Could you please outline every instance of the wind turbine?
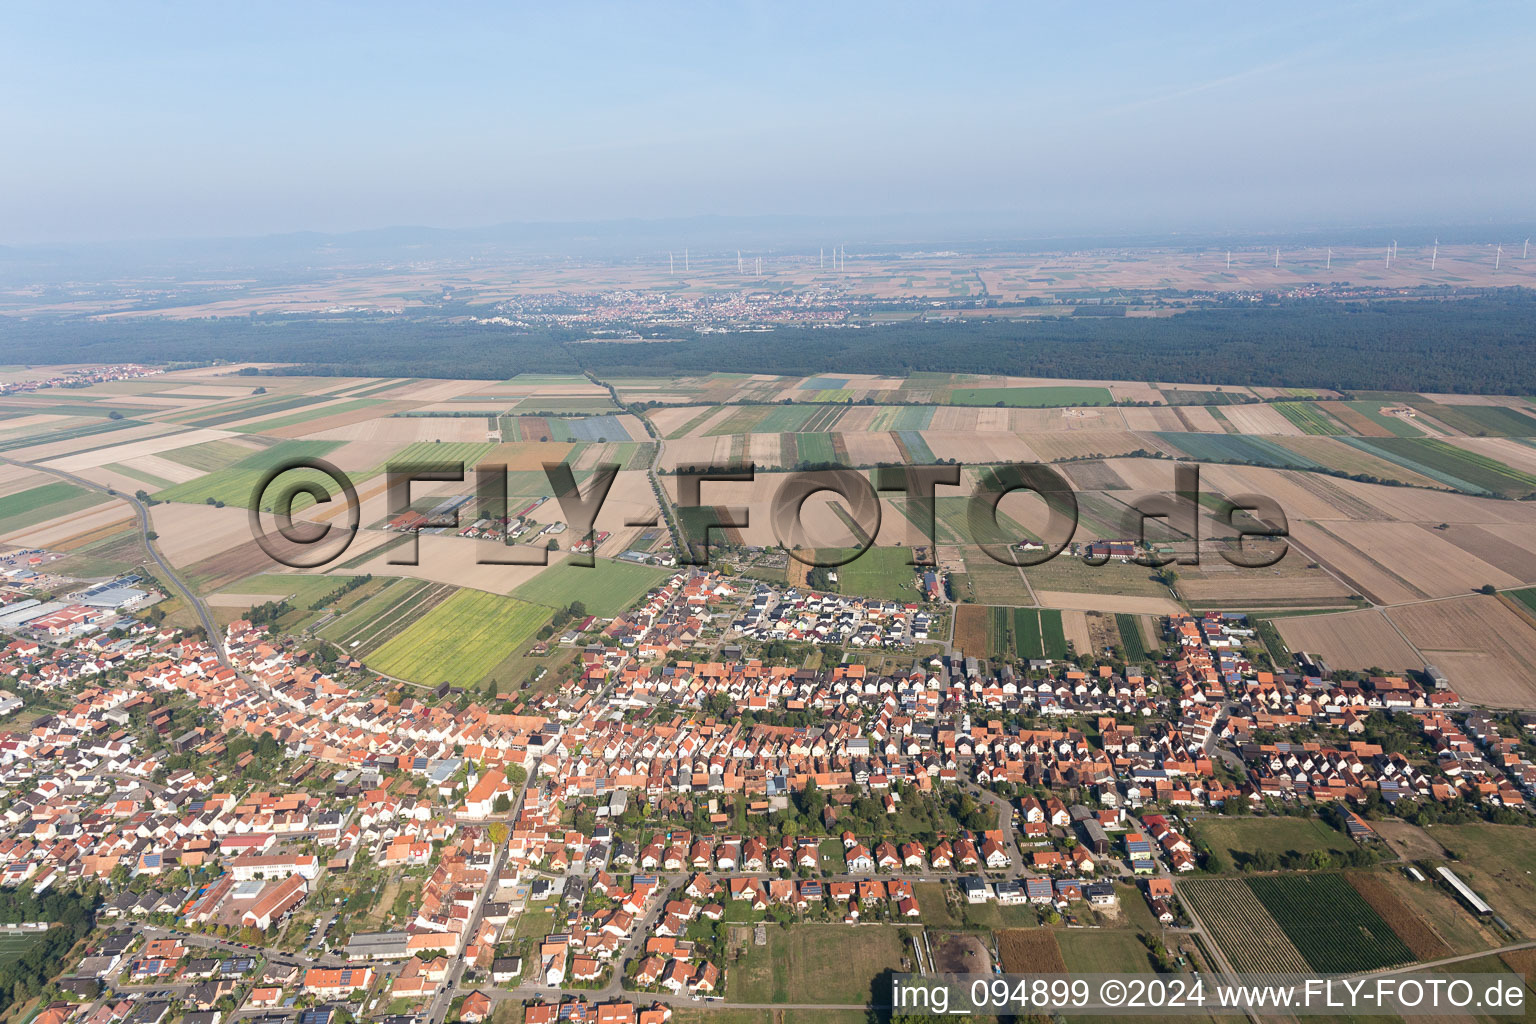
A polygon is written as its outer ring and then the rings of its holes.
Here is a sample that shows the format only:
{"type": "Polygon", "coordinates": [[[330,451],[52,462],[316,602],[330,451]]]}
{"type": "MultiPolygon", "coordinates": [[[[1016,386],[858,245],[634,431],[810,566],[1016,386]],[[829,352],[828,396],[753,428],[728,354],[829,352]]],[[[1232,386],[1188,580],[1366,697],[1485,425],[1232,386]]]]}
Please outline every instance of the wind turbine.
{"type": "Polygon", "coordinates": [[[1529,248],[1529,243],[1530,239],[1528,237],[1524,243],[1524,248],[1523,252],[1522,259],[1523,260],[1528,258],[1529,248]]]}
{"type": "Polygon", "coordinates": [[[1327,257],[1325,269],[1331,271],[1331,247],[1328,247],[1327,252],[1327,257]]]}
{"type": "Polygon", "coordinates": [[[1229,249],[1227,252],[1226,263],[1227,269],[1230,270],[1231,268],[1231,252],[1229,249]]]}
{"type": "Polygon", "coordinates": [[[737,271],[739,276],[742,272],[742,261],[741,254],[740,250],[737,250],[737,271]]]}
{"type": "Polygon", "coordinates": [[[1275,251],[1275,255],[1274,264],[1275,268],[1278,268],[1280,255],[1280,251],[1278,247],[1275,251]]]}
{"type": "Polygon", "coordinates": [[[685,246],[685,273],[690,272],[689,255],[689,251],[685,246]]]}
{"type": "Polygon", "coordinates": [[[1495,271],[1497,272],[1500,266],[1502,254],[1502,245],[1498,244],[1496,251],[1496,258],[1495,271]]]}
{"type": "Polygon", "coordinates": [[[669,253],[669,275],[675,274],[675,268],[673,254],[670,250],[669,253]]]}
{"type": "Polygon", "coordinates": [[[1437,262],[1438,246],[1438,240],[1436,237],[1434,241],[1434,246],[1432,250],[1432,255],[1431,270],[1433,271],[1437,262]]]}

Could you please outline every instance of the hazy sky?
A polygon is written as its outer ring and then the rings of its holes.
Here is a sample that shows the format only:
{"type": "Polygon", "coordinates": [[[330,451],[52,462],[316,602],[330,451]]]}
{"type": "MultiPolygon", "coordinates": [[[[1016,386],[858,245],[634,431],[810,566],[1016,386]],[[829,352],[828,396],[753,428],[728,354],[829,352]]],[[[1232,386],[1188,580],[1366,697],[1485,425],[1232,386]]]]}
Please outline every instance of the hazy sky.
{"type": "Polygon", "coordinates": [[[1384,3],[866,4],[806,4],[427,5],[11,3],[0,16],[0,243],[339,230],[405,224],[468,226],[510,221],[794,213],[825,215],[1000,211],[1050,232],[1300,228],[1329,223],[1509,222],[1536,218],[1536,3],[1384,3]]]}

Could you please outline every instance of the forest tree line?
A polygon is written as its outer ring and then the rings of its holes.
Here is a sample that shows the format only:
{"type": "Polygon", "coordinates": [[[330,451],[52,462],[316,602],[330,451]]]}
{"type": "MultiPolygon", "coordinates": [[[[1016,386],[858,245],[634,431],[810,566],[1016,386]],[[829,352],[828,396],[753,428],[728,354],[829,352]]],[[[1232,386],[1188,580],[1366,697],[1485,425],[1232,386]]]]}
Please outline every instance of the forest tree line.
{"type": "Polygon", "coordinates": [[[1071,317],[936,323],[917,320],[861,329],[783,327],[764,332],[708,334],[669,330],[670,341],[623,343],[587,340],[584,331],[555,329],[528,331],[428,318],[261,316],[194,321],[34,318],[5,324],[9,360],[33,364],[133,362],[166,363],[259,361],[296,364],[289,372],[311,375],[400,376],[505,379],[520,373],[590,373],[597,377],[689,376],[708,371],[794,375],[862,373],[901,376],[915,372],[961,373],[1382,391],[1536,394],[1536,291],[1517,288],[1474,298],[1348,303],[1325,299],[1199,310],[1165,318],[1071,317]]]}

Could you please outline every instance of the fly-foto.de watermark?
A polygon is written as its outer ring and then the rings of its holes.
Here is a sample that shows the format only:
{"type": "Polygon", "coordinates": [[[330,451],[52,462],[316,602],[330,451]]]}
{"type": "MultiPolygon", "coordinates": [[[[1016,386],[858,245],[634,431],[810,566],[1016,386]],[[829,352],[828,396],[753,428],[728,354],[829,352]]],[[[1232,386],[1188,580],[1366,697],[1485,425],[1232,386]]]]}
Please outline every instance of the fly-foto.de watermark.
{"type": "MultiPolygon", "coordinates": [[[[935,565],[938,497],[964,497],[968,541],[1002,564],[1023,567],[1048,563],[1070,547],[1081,521],[1077,495],[1066,478],[1049,464],[1015,463],[977,467],[968,495],[940,494],[962,486],[961,465],[881,467],[869,473],[839,468],[780,473],[766,512],[775,538],[796,559],[810,566],[836,567],[858,559],[874,542],[882,522],[882,495],[903,499],[913,539],[912,565],[935,565]],[[819,493],[837,497],[861,542],[850,548],[817,547],[802,521],[807,502],[819,493]],[[1046,508],[1045,525],[1026,537],[998,507],[1013,494],[1033,494],[1046,508]]],[[[1177,463],[1170,491],[1139,496],[1126,501],[1120,535],[1131,548],[1128,560],[1147,567],[1199,564],[1201,509],[1226,531],[1220,557],[1241,569],[1273,566],[1287,554],[1288,520],[1276,500],[1262,494],[1201,495],[1198,464],[1177,463]],[[1157,522],[1185,541],[1179,553],[1148,542],[1148,525],[1157,522]]],[[[275,561],[294,568],[317,568],[335,561],[348,549],[361,524],[361,502],[350,476],[322,458],[299,458],[271,467],[252,490],[249,519],[254,540],[275,561]],[[323,508],[298,519],[293,508],[302,497],[323,508]]],[[[748,463],[677,470],[675,501],[658,495],[682,565],[708,565],[711,537],[751,527],[754,509],[707,502],[706,485],[751,484],[759,478],[754,464],[748,463]]],[[[594,566],[595,525],[621,468],[617,463],[598,464],[582,488],[568,463],[547,461],[542,468],[572,537],[582,538],[568,564],[594,566]]],[[[466,463],[411,461],[385,466],[387,511],[392,518],[410,513],[414,485],[467,480],[466,463]]],[[[508,465],[482,462],[473,469],[476,518],[508,522],[508,465]]],[[[457,505],[405,529],[410,541],[388,553],[388,565],[418,565],[418,536],[421,531],[460,528],[457,505]]],[[[549,549],[502,544],[479,555],[479,565],[547,566],[549,549]]],[[[1104,565],[1112,555],[1108,544],[1088,543],[1083,558],[1090,565],[1104,565]]],[[[624,520],[625,527],[658,527],[664,514],[624,520]]]]}

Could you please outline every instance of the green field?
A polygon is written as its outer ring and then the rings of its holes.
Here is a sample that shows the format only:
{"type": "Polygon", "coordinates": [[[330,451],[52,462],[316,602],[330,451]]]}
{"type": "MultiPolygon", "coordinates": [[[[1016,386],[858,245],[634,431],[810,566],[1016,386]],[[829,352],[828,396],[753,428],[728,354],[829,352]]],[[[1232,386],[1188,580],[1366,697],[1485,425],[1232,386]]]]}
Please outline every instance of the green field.
{"type": "Polygon", "coordinates": [[[839,462],[835,449],[833,435],[825,432],[795,434],[797,449],[797,462],[818,465],[839,462]]]}
{"type": "MultiPolygon", "coordinates": [[[[301,457],[322,458],[341,445],[338,441],[285,441],[266,450],[249,454],[233,464],[193,480],[157,492],[154,496],[157,501],[174,501],[190,503],[204,503],[210,498],[230,506],[248,507],[263,476],[271,469],[301,457]]],[[[323,473],[311,470],[295,470],[283,474],[278,484],[284,488],[301,480],[319,483],[336,500],[340,500],[336,483],[323,473]]],[[[296,509],[308,504],[310,499],[301,497],[295,503],[296,509]]]]}
{"type": "Polygon", "coordinates": [[[1519,498],[1536,490],[1536,477],[1504,465],[1496,460],[1458,447],[1438,438],[1340,438],[1352,446],[1456,488],[1473,493],[1499,494],[1519,498]]]}
{"type": "Polygon", "coordinates": [[[964,406],[1001,406],[1034,408],[1109,405],[1113,400],[1108,388],[1088,386],[1044,386],[1038,387],[970,388],[954,388],[949,397],[950,404],[964,406]]]}
{"type": "Polygon", "coordinates": [[[1386,430],[1393,436],[1406,437],[1416,437],[1423,436],[1423,432],[1401,417],[1389,416],[1382,413],[1381,409],[1394,403],[1375,401],[1358,400],[1344,403],[1378,426],[1386,430]]]}
{"type": "Polygon", "coordinates": [[[278,594],[287,595],[289,601],[297,607],[309,607],[313,602],[345,585],[355,577],[347,575],[289,574],[268,573],[247,577],[223,588],[222,593],[239,595],[248,594],[278,594]]]}
{"type": "Polygon", "coordinates": [[[1045,657],[1055,660],[1063,660],[1069,657],[1069,651],[1063,629],[1061,611],[1053,609],[1042,609],[1040,613],[1041,627],[1045,657]]]}
{"type": "Polygon", "coordinates": [[[1304,854],[1317,850],[1344,852],[1353,846],[1347,837],[1313,817],[1295,817],[1283,816],[1246,818],[1209,815],[1203,816],[1197,827],[1196,834],[1214,850],[1225,852],[1229,864],[1241,868],[1255,851],[1266,849],[1281,857],[1290,852],[1304,854]]]}
{"type": "Polygon", "coordinates": [[[51,571],[80,578],[92,578],[122,575],[141,565],[148,557],[135,519],[131,526],[126,523],[120,532],[112,534],[73,550],[64,558],[49,567],[51,571]]]}
{"type": "MultiPolygon", "coordinates": [[[[834,570],[839,574],[837,589],[842,594],[908,602],[923,599],[914,582],[918,579],[916,568],[909,563],[913,551],[907,547],[871,547],[853,561],[834,570]]],[[[822,560],[845,556],[847,549],[820,549],[817,556],[822,560]]]]}
{"type": "Polygon", "coordinates": [[[1013,612],[1014,645],[1018,657],[1025,659],[1039,659],[1045,657],[1039,610],[1032,608],[1015,608],[1013,612]]]}
{"type": "Polygon", "coordinates": [[[424,683],[448,682],[455,685],[472,686],[482,681],[489,671],[525,644],[549,617],[549,609],[523,601],[477,591],[461,590],[420,618],[368,657],[368,666],[385,674],[424,683]]]}
{"type": "Polygon", "coordinates": [[[1418,395],[1411,395],[1404,399],[1408,405],[1456,430],[1475,436],[1536,437],[1536,419],[1520,411],[1500,406],[1466,405],[1448,405],[1435,402],[1418,395]]]}
{"type": "Polygon", "coordinates": [[[1536,613],[1536,586],[1508,592],[1508,596],[1516,600],[1535,615],[1536,613]]]}
{"type": "Polygon", "coordinates": [[[1413,954],[1386,922],[1340,874],[1287,874],[1258,876],[1246,880],[1249,887],[1311,967],[1321,973],[1353,973],[1413,962],[1413,954]]]}
{"type": "Polygon", "coordinates": [[[207,473],[219,470],[252,455],[252,449],[246,445],[224,440],[213,440],[161,453],[160,457],[207,473]]]}
{"type": "Polygon", "coordinates": [[[1327,435],[1344,433],[1342,426],[1334,422],[1315,402],[1276,402],[1273,407],[1306,434],[1327,435]]]}
{"type": "Polygon", "coordinates": [[[767,946],[748,944],[744,958],[731,968],[727,1001],[749,1003],[788,1002],[858,1004],[871,1001],[873,981],[886,969],[899,969],[903,951],[901,931],[888,927],[851,927],[840,924],[795,924],[788,929],[769,927],[767,946]]]}
{"type": "Polygon", "coordinates": [[[387,642],[414,621],[430,611],[430,602],[422,599],[432,595],[443,596],[438,591],[446,588],[423,581],[398,577],[356,603],[320,628],[319,635],[343,648],[346,652],[361,657],[387,642]]]}
{"type": "Polygon", "coordinates": [[[370,408],[381,404],[380,400],[364,398],[359,398],[316,409],[306,409],[300,412],[263,420],[235,428],[238,433],[258,433],[293,426],[322,418],[351,412],[359,409],[370,408]]]}
{"type": "Polygon", "coordinates": [[[317,404],[326,399],[304,395],[288,396],[270,394],[229,404],[214,412],[204,414],[200,409],[189,418],[179,415],[170,418],[190,426],[202,428],[220,426],[231,422],[266,414],[274,414],[305,406],[317,404]]]}
{"type": "Polygon", "coordinates": [[[110,500],[105,494],[64,481],[56,481],[0,497],[0,529],[7,531],[17,530],[58,517],[83,510],[110,500]]]}
{"type": "Polygon", "coordinates": [[[1315,461],[1288,449],[1272,440],[1244,435],[1160,432],[1154,435],[1199,461],[1236,463],[1293,469],[1316,469],[1325,468],[1315,461]]]}
{"type": "MultiPolygon", "coordinates": [[[[143,426],[143,422],[129,418],[117,420],[98,420],[86,424],[63,428],[46,433],[23,432],[20,436],[0,441],[0,452],[14,450],[63,441],[69,441],[104,433],[108,433],[129,427],[143,426]]],[[[105,415],[107,409],[90,409],[90,415],[105,415]]],[[[67,410],[59,407],[50,407],[49,412],[63,412],[67,410]]]]}
{"type": "Polygon", "coordinates": [[[552,566],[512,592],[514,596],[528,602],[555,608],[563,608],[575,601],[581,601],[589,614],[604,617],[613,617],[631,606],[648,591],[661,583],[669,575],[666,571],[646,566],[600,558],[592,568],[577,567],[565,562],[552,566]]]}
{"type": "MultiPolygon", "coordinates": [[[[1155,966],[1146,947],[1135,932],[1123,929],[1063,930],[1056,932],[1056,938],[1069,971],[1079,973],[1154,973],[1155,966]]],[[[1139,903],[1143,901],[1138,893],[1133,899],[1139,903]]]]}
{"type": "Polygon", "coordinates": [[[1115,617],[1118,631],[1121,638],[1121,647],[1128,665],[1148,661],[1148,655],[1142,637],[1137,616],[1125,613],[1117,613],[1115,617]]]}

